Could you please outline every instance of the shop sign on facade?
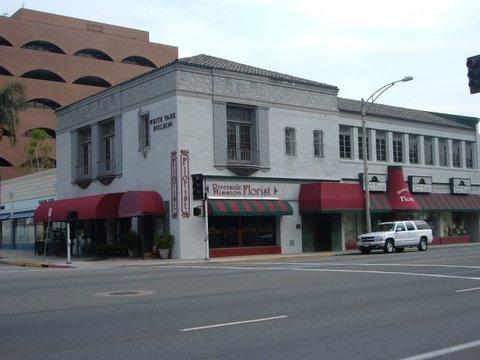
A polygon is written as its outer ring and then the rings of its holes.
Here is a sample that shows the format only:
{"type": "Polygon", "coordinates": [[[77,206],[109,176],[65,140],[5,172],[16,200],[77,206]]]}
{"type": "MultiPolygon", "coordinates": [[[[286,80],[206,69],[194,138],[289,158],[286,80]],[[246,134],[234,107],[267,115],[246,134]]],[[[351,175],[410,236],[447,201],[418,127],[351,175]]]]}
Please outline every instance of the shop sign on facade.
{"type": "MultiPolygon", "coordinates": [[[[373,174],[369,173],[368,175],[369,181],[369,191],[372,192],[386,192],[387,188],[386,181],[386,175],[384,174],[373,174]]],[[[363,190],[365,191],[365,187],[363,183],[364,178],[364,174],[360,172],[359,176],[359,180],[362,185],[363,190]]]]}
{"type": "Polygon", "coordinates": [[[471,192],[471,181],[470,179],[462,178],[451,178],[450,181],[450,185],[451,193],[454,194],[470,194],[471,192]]]}
{"type": "Polygon", "coordinates": [[[150,119],[149,122],[153,129],[153,132],[155,132],[167,129],[173,126],[174,125],[174,121],[176,118],[176,113],[174,112],[169,114],[163,115],[150,119]]]}
{"type": "Polygon", "coordinates": [[[408,179],[409,186],[410,192],[417,193],[430,193],[433,191],[432,186],[432,177],[426,176],[409,176],[408,179]]]}
{"type": "Polygon", "coordinates": [[[278,194],[279,190],[275,186],[267,184],[255,183],[222,182],[215,182],[207,182],[206,190],[209,197],[229,197],[252,198],[278,198],[278,194]]]}

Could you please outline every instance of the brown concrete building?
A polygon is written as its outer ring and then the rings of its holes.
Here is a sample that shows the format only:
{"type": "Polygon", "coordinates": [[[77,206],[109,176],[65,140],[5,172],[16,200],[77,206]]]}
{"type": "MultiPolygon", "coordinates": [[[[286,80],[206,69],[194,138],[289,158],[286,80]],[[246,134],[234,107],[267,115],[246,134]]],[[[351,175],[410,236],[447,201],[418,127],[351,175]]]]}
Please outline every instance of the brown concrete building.
{"type": "Polygon", "coordinates": [[[169,63],[178,57],[178,47],[149,42],[149,32],[30,10],[22,8],[10,17],[0,17],[0,88],[12,82],[22,83],[26,88],[30,107],[20,114],[21,122],[17,135],[17,144],[13,148],[8,140],[8,134],[0,143],[0,175],[2,179],[7,179],[31,172],[29,159],[25,151],[32,129],[44,128],[52,139],[47,140],[52,149],[48,156],[55,162],[55,140],[56,118],[54,110],[102,90],[106,87],[123,81],[145,72],[151,68],[169,63]]]}

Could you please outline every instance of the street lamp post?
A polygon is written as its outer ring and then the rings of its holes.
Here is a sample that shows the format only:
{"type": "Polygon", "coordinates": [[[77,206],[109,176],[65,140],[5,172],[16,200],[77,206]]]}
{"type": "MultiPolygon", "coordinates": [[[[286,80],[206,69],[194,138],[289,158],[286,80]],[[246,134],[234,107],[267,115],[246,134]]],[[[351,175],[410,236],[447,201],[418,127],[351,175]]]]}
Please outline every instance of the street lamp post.
{"type": "Polygon", "coordinates": [[[368,163],[366,124],[365,116],[369,109],[373,104],[379,96],[399,82],[405,82],[413,80],[413,76],[406,76],[404,78],[387,84],[378,89],[373,93],[365,100],[362,97],[361,102],[362,133],[362,148],[364,171],[364,177],[363,181],[365,189],[365,196],[366,220],[367,232],[371,232],[371,209],[369,191],[368,163]]]}

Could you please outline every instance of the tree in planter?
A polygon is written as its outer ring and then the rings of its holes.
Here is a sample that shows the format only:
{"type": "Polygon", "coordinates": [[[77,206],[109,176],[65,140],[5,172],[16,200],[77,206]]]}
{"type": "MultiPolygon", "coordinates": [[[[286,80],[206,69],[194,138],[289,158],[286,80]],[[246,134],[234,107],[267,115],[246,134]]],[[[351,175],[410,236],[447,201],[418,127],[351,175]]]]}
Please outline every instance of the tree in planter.
{"type": "Polygon", "coordinates": [[[45,142],[49,137],[48,133],[43,129],[38,128],[34,129],[29,132],[31,139],[27,145],[25,146],[25,150],[27,154],[32,172],[39,171],[46,169],[54,168],[54,164],[51,158],[52,147],[45,142]]]}
{"type": "Polygon", "coordinates": [[[133,256],[137,254],[138,252],[139,244],[139,240],[138,235],[134,232],[130,230],[122,235],[122,239],[123,243],[127,246],[128,250],[129,256],[133,256]]]}
{"type": "Polygon", "coordinates": [[[154,241],[155,245],[159,252],[160,257],[163,258],[168,258],[170,253],[171,248],[173,247],[174,241],[174,236],[168,233],[155,233],[154,237],[154,241]]]}

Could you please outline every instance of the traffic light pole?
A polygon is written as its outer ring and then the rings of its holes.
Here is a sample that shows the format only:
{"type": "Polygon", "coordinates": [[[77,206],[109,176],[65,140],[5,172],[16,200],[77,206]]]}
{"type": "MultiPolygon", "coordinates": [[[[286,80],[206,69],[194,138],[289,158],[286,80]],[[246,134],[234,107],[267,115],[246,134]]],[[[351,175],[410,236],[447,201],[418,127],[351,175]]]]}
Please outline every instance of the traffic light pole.
{"type": "Polygon", "coordinates": [[[209,260],[209,234],[208,215],[208,196],[206,192],[205,191],[204,198],[204,206],[205,226],[205,260],[209,260]]]}

